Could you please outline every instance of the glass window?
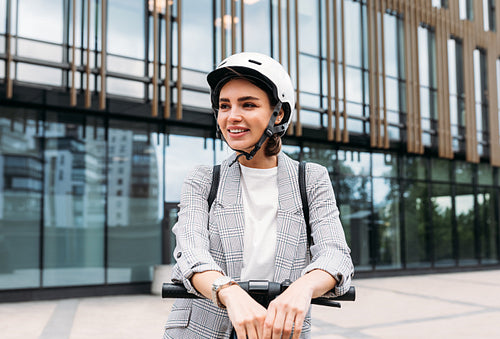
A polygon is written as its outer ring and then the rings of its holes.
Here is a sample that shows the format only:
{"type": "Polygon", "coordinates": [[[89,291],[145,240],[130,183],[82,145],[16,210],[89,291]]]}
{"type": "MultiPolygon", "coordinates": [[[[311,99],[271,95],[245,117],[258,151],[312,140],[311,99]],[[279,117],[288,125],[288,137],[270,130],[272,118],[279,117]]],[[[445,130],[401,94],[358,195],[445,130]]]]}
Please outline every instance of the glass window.
{"type": "MultiPolygon", "coordinates": [[[[164,187],[165,215],[168,221],[169,228],[166,237],[164,245],[165,252],[172,254],[176,242],[175,237],[171,231],[177,220],[178,206],[180,199],[182,186],[185,178],[197,165],[206,165],[213,166],[214,162],[218,164],[230,156],[233,152],[225,143],[218,139],[207,139],[196,137],[177,135],[167,135],[165,146],[165,182],[164,187]],[[196,152],[191,151],[196,149],[196,152]]],[[[170,262],[174,262],[173,256],[169,254],[170,262]]]]}
{"type": "Polygon", "coordinates": [[[42,188],[43,154],[41,150],[39,141],[43,131],[38,126],[38,121],[34,112],[6,107],[1,107],[0,112],[0,290],[5,289],[33,288],[40,287],[40,229],[42,202],[42,188]]]}
{"type": "Polygon", "coordinates": [[[474,8],[473,4],[473,0],[459,0],[459,18],[462,20],[468,20],[473,21],[474,19],[474,15],[473,8],[474,8]]]}
{"type": "Polygon", "coordinates": [[[432,189],[432,194],[430,203],[433,229],[433,241],[435,266],[451,266],[455,265],[453,253],[452,222],[452,201],[450,185],[437,184],[433,184],[432,189]]]}
{"type": "Polygon", "coordinates": [[[376,265],[377,269],[392,269],[401,267],[400,229],[399,214],[399,187],[397,180],[391,179],[373,178],[373,203],[374,213],[373,220],[377,236],[377,251],[376,265]]]}
{"type": "Polygon", "coordinates": [[[365,23],[362,20],[361,5],[358,1],[348,0],[344,2],[344,8],[345,40],[345,50],[346,64],[351,66],[362,67],[363,65],[363,47],[362,28],[365,23]]]}
{"type": "Polygon", "coordinates": [[[108,0],[107,3],[108,8],[107,13],[108,16],[107,31],[108,36],[107,41],[107,51],[112,54],[140,59],[144,59],[145,53],[145,7],[143,2],[134,0],[108,0]]]}
{"type": "MultiPolygon", "coordinates": [[[[214,165],[214,156],[213,139],[206,139],[198,137],[194,137],[178,135],[169,135],[165,150],[165,161],[166,177],[165,182],[166,188],[165,197],[165,201],[170,202],[179,202],[180,198],[182,185],[186,176],[198,165],[214,165]],[[193,153],[192,150],[198,150],[193,153]]],[[[225,151],[219,152],[220,158],[219,163],[232,154],[232,150],[225,147],[225,151]]]]}
{"type": "Polygon", "coordinates": [[[403,194],[404,199],[405,241],[405,260],[407,268],[412,268],[429,267],[431,264],[431,239],[430,235],[428,211],[429,210],[428,187],[426,183],[421,183],[412,181],[408,181],[405,186],[403,194]]]}
{"type": "Polygon", "coordinates": [[[324,144],[318,144],[306,143],[302,149],[303,156],[303,160],[317,163],[322,165],[326,167],[330,173],[334,173],[334,165],[337,155],[336,150],[324,144]]]}
{"type": "MultiPolygon", "coordinates": [[[[245,28],[244,37],[245,51],[259,52],[270,55],[271,49],[271,39],[270,34],[262,34],[262,32],[271,32],[270,19],[270,7],[268,1],[245,1],[245,6],[244,10],[246,18],[252,18],[252,20],[245,20],[245,28]],[[254,28],[258,26],[258,30],[254,28]]],[[[286,6],[285,2],[282,2],[282,6],[283,12],[281,17],[286,18],[286,6]]],[[[290,9],[291,14],[291,18],[293,21],[293,8],[290,9]]],[[[286,47],[284,45],[283,47],[284,52],[286,47]]],[[[226,5],[226,9],[231,8],[226,5]]],[[[292,22],[291,27],[295,24],[292,22]]],[[[282,32],[286,32],[286,30],[282,30],[282,32]]]]}
{"type": "MultiPolygon", "coordinates": [[[[320,19],[319,18],[318,1],[308,2],[301,1],[303,2],[298,2],[299,16],[299,39],[301,52],[309,54],[318,55],[319,51],[319,36],[320,36],[318,23],[320,19]],[[312,37],[318,37],[316,38],[310,38],[312,37]]],[[[323,30],[322,34],[326,34],[323,30]]],[[[329,29],[332,29],[331,24],[329,29]]],[[[325,30],[326,26],[322,29],[325,30]]]]}
{"type": "Polygon", "coordinates": [[[464,265],[477,264],[477,260],[475,254],[475,248],[476,250],[475,242],[474,227],[475,223],[474,202],[474,195],[472,186],[457,185],[457,191],[455,199],[456,210],[457,230],[459,242],[458,244],[459,258],[459,264],[464,265]]]}
{"type": "Polygon", "coordinates": [[[386,77],[385,81],[386,89],[386,107],[388,111],[389,133],[390,140],[399,140],[402,134],[401,127],[403,124],[402,113],[406,111],[405,102],[406,91],[405,89],[404,60],[404,31],[403,20],[399,17],[391,13],[385,13],[383,17],[384,23],[384,49],[386,77]]]}
{"type": "Polygon", "coordinates": [[[345,150],[339,150],[338,152],[337,163],[338,173],[348,176],[366,176],[370,175],[370,153],[366,152],[362,152],[345,150]]]}
{"type": "Polygon", "coordinates": [[[370,251],[372,247],[370,244],[370,216],[372,215],[371,208],[371,185],[369,177],[337,177],[334,183],[335,191],[337,198],[337,202],[345,232],[347,241],[352,251],[351,256],[357,271],[372,270],[372,263],[370,251]]]}
{"type": "Polygon", "coordinates": [[[493,184],[493,169],[490,164],[484,163],[479,163],[477,169],[478,167],[478,184],[481,185],[485,185],[492,186],[493,184]]]}
{"type": "Polygon", "coordinates": [[[434,181],[443,181],[447,182],[451,181],[451,160],[435,158],[433,160],[432,158],[431,179],[434,181]]]}
{"type": "Polygon", "coordinates": [[[420,98],[421,122],[423,135],[422,138],[424,145],[429,146],[437,144],[437,138],[434,132],[437,131],[437,90],[436,71],[435,38],[435,34],[432,28],[424,27],[421,26],[418,28],[419,66],[420,98]]]}
{"type": "MultiPolygon", "coordinates": [[[[209,28],[213,27],[212,6],[212,1],[188,0],[182,1],[183,12],[182,25],[182,66],[187,69],[202,71],[204,76],[205,72],[211,71],[214,67],[213,52],[214,43],[213,40],[213,31],[209,28]]],[[[207,87],[205,79],[202,81],[191,80],[187,77],[183,77],[184,82],[193,85],[199,86],[202,84],[207,87]]],[[[238,17],[236,17],[236,27],[237,33],[236,35],[239,39],[240,26],[238,17]]],[[[230,41],[230,30],[226,32],[230,41]]],[[[250,7],[246,5],[245,10],[250,7]]]]}
{"type": "Polygon", "coordinates": [[[49,1],[27,0],[18,0],[18,15],[17,17],[18,23],[17,27],[19,36],[38,40],[54,42],[59,44],[63,42],[63,1],[49,1]]]}
{"type": "Polygon", "coordinates": [[[448,39],[448,66],[450,97],[450,112],[451,132],[453,140],[452,145],[455,152],[465,152],[465,92],[464,85],[463,62],[463,52],[462,43],[455,39],[448,39]]]}
{"type": "Polygon", "coordinates": [[[477,196],[478,210],[478,215],[481,252],[481,263],[486,264],[491,264],[498,263],[499,259],[497,255],[498,252],[496,239],[498,238],[498,220],[495,219],[495,211],[498,209],[495,207],[494,190],[490,188],[480,188],[477,196]]]}
{"type": "Polygon", "coordinates": [[[471,184],[472,182],[473,171],[472,164],[470,163],[465,162],[461,161],[456,161],[454,162],[455,166],[455,178],[457,183],[466,183],[471,184]]]}
{"type": "Polygon", "coordinates": [[[496,27],[495,17],[495,13],[496,9],[494,0],[483,0],[483,22],[484,30],[487,31],[495,31],[496,27]]]}
{"type": "Polygon", "coordinates": [[[57,286],[99,284],[104,283],[104,234],[106,190],[102,188],[105,181],[106,160],[104,122],[99,119],[70,118],[65,115],[48,112],[44,136],[44,182],[45,190],[43,219],[44,231],[44,255],[43,286],[57,286]]]}
{"type": "Polygon", "coordinates": [[[404,159],[403,167],[404,165],[403,174],[407,178],[417,180],[425,180],[427,177],[427,159],[422,157],[416,157],[418,156],[413,157],[407,156],[404,159]]]}
{"type": "Polygon", "coordinates": [[[122,283],[146,281],[151,281],[153,266],[161,262],[161,221],[163,217],[163,205],[161,191],[163,184],[163,141],[156,133],[152,133],[146,124],[117,121],[111,120],[108,132],[109,140],[115,140],[114,144],[108,143],[108,178],[114,180],[108,180],[107,212],[108,234],[108,283],[122,283]]]}
{"type": "Polygon", "coordinates": [[[479,155],[489,155],[489,137],[488,94],[486,68],[486,56],[485,51],[477,49],[473,52],[474,68],[474,78],[475,100],[475,106],[476,126],[478,145],[478,151],[479,155]]]}
{"type": "Polygon", "coordinates": [[[397,156],[390,153],[372,153],[373,169],[373,176],[390,177],[397,177],[398,175],[397,156]]]}

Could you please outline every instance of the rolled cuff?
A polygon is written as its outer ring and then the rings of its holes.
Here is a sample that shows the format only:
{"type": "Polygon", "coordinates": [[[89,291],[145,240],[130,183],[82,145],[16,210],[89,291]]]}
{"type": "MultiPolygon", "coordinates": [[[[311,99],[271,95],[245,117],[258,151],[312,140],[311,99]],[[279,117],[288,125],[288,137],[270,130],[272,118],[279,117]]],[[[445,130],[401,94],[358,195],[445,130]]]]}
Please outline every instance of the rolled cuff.
{"type": "Polygon", "coordinates": [[[176,255],[178,261],[176,265],[174,266],[171,279],[175,283],[181,283],[184,285],[188,292],[197,295],[199,298],[204,296],[195,289],[190,280],[195,273],[199,273],[207,271],[218,271],[224,274],[224,272],[219,265],[216,264],[214,260],[209,260],[205,262],[198,260],[189,260],[189,257],[194,258],[193,253],[188,254],[188,253],[183,254],[179,251],[176,255]],[[188,257],[183,259],[178,258],[181,256],[188,257]],[[181,255],[179,256],[179,252],[181,255]]]}

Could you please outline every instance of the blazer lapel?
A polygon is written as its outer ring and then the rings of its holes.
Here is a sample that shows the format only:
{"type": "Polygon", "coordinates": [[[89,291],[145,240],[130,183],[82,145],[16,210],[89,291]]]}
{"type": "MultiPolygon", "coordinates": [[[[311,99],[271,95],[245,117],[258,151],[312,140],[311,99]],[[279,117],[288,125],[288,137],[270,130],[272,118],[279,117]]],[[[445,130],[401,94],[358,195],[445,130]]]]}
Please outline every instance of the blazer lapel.
{"type": "Polygon", "coordinates": [[[223,162],[221,168],[220,184],[216,201],[218,202],[214,212],[216,217],[221,240],[221,244],[226,257],[227,270],[226,274],[236,279],[239,279],[243,263],[243,251],[244,245],[243,241],[244,233],[244,211],[241,193],[240,180],[241,175],[240,170],[239,163],[235,163],[231,167],[227,166],[234,160],[235,154],[223,162]]]}
{"type": "Polygon", "coordinates": [[[301,205],[298,181],[298,163],[289,158],[281,152],[278,156],[278,179],[279,203],[277,221],[277,240],[274,281],[280,282],[291,278],[291,273],[302,231],[305,229],[304,222],[301,212],[301,205]]]}

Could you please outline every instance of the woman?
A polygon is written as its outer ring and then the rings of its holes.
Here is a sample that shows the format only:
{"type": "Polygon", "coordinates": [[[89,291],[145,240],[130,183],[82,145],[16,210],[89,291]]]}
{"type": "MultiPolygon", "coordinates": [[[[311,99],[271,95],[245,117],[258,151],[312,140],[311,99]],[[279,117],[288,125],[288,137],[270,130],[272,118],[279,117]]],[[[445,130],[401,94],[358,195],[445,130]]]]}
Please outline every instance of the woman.
{"type": "Polygon", "coordinates": [[[202,166],[195,169],[185,180],[181,197],[178,223],[174,227],[177,243],[174,254],[177,259],[172,280],[183,283],[188,290],[206,298],[177,300],[172,309],[166,327],[164,338],[230,338],[233,328],[239,338],[290,338],[310,338],[310,317],[309,312],[311,300],[333,289],[338,296],[349,290],[353,267],[327,169],[317,164],[308,163],[306,185],[309,204],[311,232],[313,243],[309,250],[305,223],[301,204],[298,180],[298,163],[281,152],[281,139],[291,120],[295,102],[293,85],[289,76],[282,66],[270,57],[256,53],[238,53],[224,60],[207,78],[211,91],[211,100],[219,131],[229,146],[236,152],[221,164],[220,183],[215,200],[209,209],[207,201],[212,181],[212,167],[202,166]],[[266,310],[234,282],[261,279],[279,282],[288,279],[293,282],[287,290],[270,303],[266,310]]]}

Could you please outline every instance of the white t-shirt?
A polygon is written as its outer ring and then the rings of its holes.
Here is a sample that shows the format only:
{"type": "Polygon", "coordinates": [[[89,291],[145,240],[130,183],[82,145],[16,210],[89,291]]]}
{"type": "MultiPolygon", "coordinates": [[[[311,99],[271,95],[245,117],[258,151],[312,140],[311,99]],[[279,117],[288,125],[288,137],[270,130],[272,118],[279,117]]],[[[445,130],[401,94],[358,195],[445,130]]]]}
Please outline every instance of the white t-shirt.
{"type": "Polygon", "coordinates": [[[245,226],[244,235],[243,266],[241,274],[241,281],[253,279],[263,279],[272,281],[274,276],[277,232],[278,188],[277,167],[266,169],[260,169],[245,167],[240,164],[241,172],[242,176],[241,179],[245,226]]]}

